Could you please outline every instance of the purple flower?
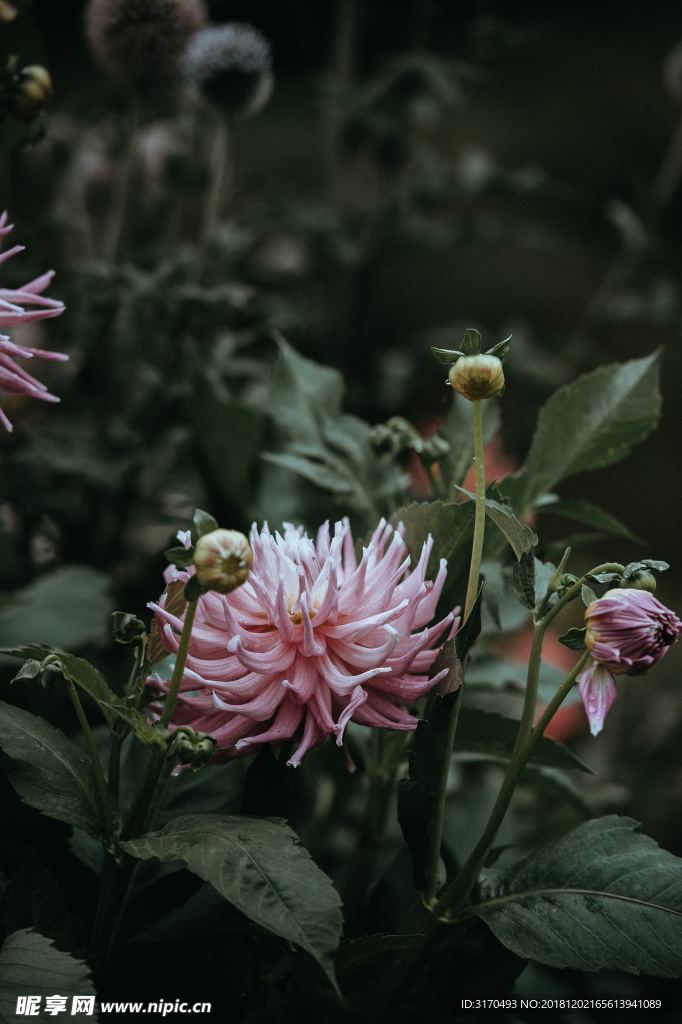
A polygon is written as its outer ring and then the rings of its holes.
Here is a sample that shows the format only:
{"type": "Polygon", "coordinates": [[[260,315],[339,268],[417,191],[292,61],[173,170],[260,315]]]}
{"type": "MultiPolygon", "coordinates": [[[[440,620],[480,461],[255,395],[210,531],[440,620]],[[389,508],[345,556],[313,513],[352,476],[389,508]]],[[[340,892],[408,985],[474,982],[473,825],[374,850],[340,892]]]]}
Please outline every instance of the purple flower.
{"type": "MultiPolygon", "coordinates": [[[[0,289],[0,328],[19,326],[36,321],[61,315],[65,309],[63,303],[47,297],[43,294],[51,282],[54,275],[51,270],[18,289],[0,289]]],[[[37,358],[56,361],[66,361],[69,357],[65,354],[16,344],[7,336],[0,332],[0,390],[12,394],[19,394],[49,402],[59,402],[58,398],[50,393],[45,386],[16,362],[16,358],[28,359],[37,358]]],[[[0,248],[6,237],[13,229],[5,212],[0,217],[0,248]]],[[[23,250],[23,246],[17,245],[0,254],[0,265],[23,250]]],[[[13,429],[10,421],[0,407],[0,422],[9,432],[13,429]]]]}
{"type": "MultiPolygon", "coordinates": [[[[333,538],[326,522],[313,542],[300,527],[285,524],[283,534],[251,528],[253,563],[247,582],[229,594],[209,592],[199,600],[180,697],[174,711],[171,728],[186,725],[215,738],[217,760],[250,753],[260,744],[299,740],[288,764],[298,766],[306,752],[331,734],[341,747],[345,729],[351,719],[362,725],[395,730],[414,730],[418,721],[407,709],[434,687],[447,670],[428,678],[444,637],[453,633],[460,621],[455,610],[430,627],[447,573],[444,559],[434,581],[424,579],[433,541],[429,538],[413,571],[401,530],[381,521],[358,561],[348,520],[336,523],[333,538]]],[[[153,605],[164,646],[172,653],[178,651],[182,620],[165,609],[165,598],[153,605]]],[[[186,573],[174,570],[167,575],[170,580],[185,580],[195,569],[186,573]]],[[[165,692],[169,684],[152,676],[148,683],[165,692]]]]}
{"type": "Polygon", "coordinates": [[[605,717],[616,697],[616,682],[614,675],[643,673],[660,660],[682,631],[682,623],[678,617],[647,591],[629,588],[609,590],[603,597],[591,603],[585,610],[586,635],[585,642],[595,663],[579,676],[579,687],[593,736],[602,730],[605,717]]]}

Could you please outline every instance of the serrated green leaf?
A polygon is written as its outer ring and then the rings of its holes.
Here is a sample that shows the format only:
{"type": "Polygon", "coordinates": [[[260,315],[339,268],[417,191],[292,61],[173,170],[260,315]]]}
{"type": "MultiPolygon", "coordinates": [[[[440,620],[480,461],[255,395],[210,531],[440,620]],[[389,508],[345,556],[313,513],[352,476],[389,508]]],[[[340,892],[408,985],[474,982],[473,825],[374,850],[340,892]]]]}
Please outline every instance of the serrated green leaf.
{"type": "MultiPolygon", "coordinates": [[[[460,709],[455,748],[455,753],[466,752],[475,753],[506,760],[510,757],[515,743],[519,727],[519,721],[494,712],[465,706],[460,709]]],[[[591,772],[589,766],[566,747],[544,735],[536,746],[530,760],[533,765],[551,768],[576,769],[586,772],[591,772]]]]}
{"type": "Polygon", "coordinates": [[[491,872],[482,885],[480,897],[467,912],[483,919],[499,940],[518,955],[556,967],[587,971],[612,970],[666,977],[679,977],[682,972],[682,860],[659,848],[653,840],[636,832],[638,822],[613,815],[585,823],[531,856],[503,870],[491,872]]]}
{"type": "Polygon", "coordinates": [[[520,472],[504,481],[503,492],[510,498],[515,509],[523,511],[560,481],[580,472],[604,467],[620,460],[655,427],[659,417],[661,400],[658,385],[660,354],[655,353],[645,358],[603,367],[582,376],[553,395],[541,411],[528,457],[520,472]]]}
{"type": "MultiPolygon", "coordinates": [[[[486,497],[485,506],[486,514],[503,534],[519,560],[524,554],[533,550],[538,540],[537,536],[531,528],[517,519],[511,508],[491,498],[486,497]]],[[[456,490],[467,496],[473,503],[476,499],[476,495],[460,486],[456,486],[456,490]]]]}
{"type": "MultiPolygon", "coordinates": [[[[56,949],[52,941],[37,932],[29,930],[19,930],[10,935],[0,949],[0,1024],[17,1024],[16,1010],[18,997],[29,995],[39,996],[41,1005],[46,997],[58,994],[68,999],[69,1020],[84,1021],[97,1021],[97,1012],[71,1014],[71,998],[76,995],[95,996],[88,965],[67,953],[56,949]]],[[[40,1024],[55,1020],[55,1017],[42,1011],[27,1018],[40,1024]]]]}
{"type": "Polygon", "coordinates": [[[0,747],[17,763],[10,776],[11,783],[24,802],[50,817],[73,824],[95,836],[100,835],[100,823],[91,768],[82,757],[77,747],[64,735],[44,720],[11,705],[0,702],[0,747]]]}
{"type": "Polygon", "coordinates": [[[352,493],[352,485],[345,475],[332,468],[320,458],[315,460],[298,455],[284,452],[285,453],[264,453],[263,457],[265,461],[286,469],[302,477],[321,489],[326,490],[338,495],[348,495],[352,493]]]}
{"type": "Polygon", "coordinates": [[[142,713],[133,708],[125,699],[117,696],[109,687],[102,674],[89,662],[56,648],[50,648],[44,645],[0,649],[0,653],[11,657],[40,658],[43,671],[46,663],[56,667],[64,678],[87,694],[98,706],[108,725],[112,727],[117,719],[125,722],[142,742],[166,747],[166,735],[151,724],[142,713]]]}
{"type": "Polygon", "coordinates": [[[601,532],[633,543],[644,544],[643,540],[632,532],[628,527],[615,517],[590,501],[577,498],[564,498],[553,495],[546,495],[536,505],[539,512],[559,515],[566,518],[583,524],[601,532]]]}
{"type": "Polygon", "coordinates": [[[162,830],[122,844],[130,854],[141,859],[156,857],[163,861],[182,859],[191,871],[209,883],[239,910],[262,927],[307,951],[319,964],[332,984],[336,986],[332,956],[339,944],[342,928],[340,900],[330,881],[300,844],[296,835],[285,823],[277,820],[213,815],[186,815],[173,821],[162,830]]]}
{"type": "Polygon", "coordinates": [[[431,533],[434,542],[426,574],[433,579],[437,571],[440,559],[445,558],[448,565],[448,573],[443,600],[454,603],[465,584],[470,557],[473,534],[474,508],[472,503],[446,504],[440,501],[430,502],[415,502],[399,509],[391,518],[392,525],[403,523],[405,530],[404,538],[414,563],[418,560],[423,545],[431,533]]]}
{"type": "Polygon", "coordinates": [[[535,586],[535,556],[530,552],[524,552],[519,560],[514,564],[510,581],[510,586],[521,604],[530,610],[534,609],[536,605],[535,586]]]}

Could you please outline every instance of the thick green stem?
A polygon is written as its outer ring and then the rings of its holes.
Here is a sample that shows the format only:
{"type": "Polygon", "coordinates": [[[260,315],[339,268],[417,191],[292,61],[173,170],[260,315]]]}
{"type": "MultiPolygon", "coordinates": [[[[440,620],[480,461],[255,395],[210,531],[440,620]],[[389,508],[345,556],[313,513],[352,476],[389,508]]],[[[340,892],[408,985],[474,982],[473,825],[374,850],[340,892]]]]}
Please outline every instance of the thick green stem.
{"type": "Polygon", "coordinates": [[[97,747],[95,743],[91,728],[86,716],[74,683],[69,683],[69,693],[80,725],[89,748],[100,809],[100,814],[104,833],[107,840],[111,839],[113,831],[113,818],[111,802],[109,792],[102,768],[97,747]]]}
{"type": "Polygon", "coordinates": [[[476,503],[473,542],[464,614],[464,621],[468,618],[476,600],[478,590],[485,529],[485,471],[484,448],[483,411],[483,401],[473,401],[474,451],[474,462],[476,478],[476,503]]]}
{"type": "MultiPolygon", "coordinates": [[[[434,818],[430,834],[426,862],[426,879],[423,894],[427,906],[435,903],[438,886],[438,879],[447,794],[447,786],[461,703],[461,692],[453,701],[448,720],[443,758],[438,779],[434,818]]],[[[476,482],[476,499],[474,532],[464,614],[464,622],[468,618],[474,606],[478,592],[485,528],[485,468],[483,410],[483,401],[473,401],[473,441],[476,482]]]]}
{"type": "Polygon", "coordinates": [[[543,734],[547,725],[575,683],[590,656],[586,650],[564,680],[536,726],[520,744],[510,762],[488,822],[480,839],[455,880],[444,892],[434,911],[436,916],[448,912],[450,918],[455,918],[463,908],[480,873],[499,828],[506,814],[518,781],[535,746],[543,734]]]}

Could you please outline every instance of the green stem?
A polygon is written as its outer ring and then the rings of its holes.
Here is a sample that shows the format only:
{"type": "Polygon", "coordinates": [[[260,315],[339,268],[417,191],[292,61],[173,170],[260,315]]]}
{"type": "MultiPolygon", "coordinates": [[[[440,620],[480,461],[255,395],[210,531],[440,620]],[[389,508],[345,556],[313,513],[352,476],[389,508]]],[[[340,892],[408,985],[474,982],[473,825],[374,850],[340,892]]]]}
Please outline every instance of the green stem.
{"type": "MultiPolygon", "coordinates": [[[[435,904],[438,882],[438,877],[449,773],[461,704],[461,690],[454,699],[447,723],[443,757],[438,778],[434,818],[429,838],[425,872],[426,878],[423,895],[426,905],[435,904]]],[[[483,401],[473,401],[473,441],[476,482],[476,505],[471,558],[464,613],[464,622],[468,618],[474,606],[478,592],[485,528],[485,459],[484,446],[483,401]]]]}
{"type": "MultiPolygon", "coordinates": [[[[127,839],[143,831],[149,806],[165,761],[165,751],[151,748],[138,791],[127,823],[123,831],[123,838],[127,839]]],[[[187,605],[179,647],[168,692],[158,726],[165,730],[170,722],[183,679],[198,599],[192,599],[187,605]]]]}
{"type": "Polygon", "coordinates": [[[106,781],[103,773],[98,751],[94,739],[91,728],[86,716],[74,684],[69,682],[69,693],[79,722],[87,742],[91,758],[96,788],[99,800],[101,820],[106,839],[110,840],[113,833],[113,817],[110,797],[106,781]]]}
{"type": "Polygon", "coordinates": [[[591,655],[586,650],[565,678],[536,726],[532,729],[511,760],[490,817],[482,835],[457,877],[445,891],[434,910],[436,917],[448,912],[450,918],[456,918],[466,903],[487,857],[498,830],[506,814],[518,781],[534,748],[542,736],[547,725],[575,683],[578,676],[591,655]]]}
{"type": "Polygon", "coordinates": [[[115,267],[120,262],[125,223],[128,210],[135,158],[135,138],[140,121],[140,98],[134,97],[131,102],[131,106],[123,154],[119,167],[112,198],[105,252],[106,257],[115,267]]]}
{"type": "Polygon", "coordinates": [[[210,157],[211,176],[201,224],[195,274],[196,283],[201,283],[205,275],[211,243],[221,212],[225,195],[229,188],[230,165],[227,121],[221,117],[216,121],[215,132],[210,157]]]}
{"type": "Polygon", "coordinates": [[[111,737],[109,754],[108,775],[107,779],[109,792],[110,792],[113,800],[118,801],[119,797],[120,781],[120,769],[121,749],[125,736],[119,734],[114,732],[111,737]]]}
{"type": "Polygon", "coordinates": [[[474,450],[474,461],[476,477],[476,503],[473,541],[469,575],[464,612],[464,621],[468,618],[477,597],[485,529],[485,471],[484,448],[483,413],[483,401],[473,401],[474,450]]]}
{"type": "Polygon", "coordinates": [[[515,752],[509,765],[487,824],[479,841],[455,879],[446,889],[434,907],[426,930],[396,964],[378,994],[370,1020],[372,1024],[391,1019],[391,1012],[399,1000],[408,990],[420,963],[427,954],[434,940],[445,923],[450,924],[457,920],[476,882],[509,806],[518,781],[534,749],[552,718],[574,685],[578,676],[588,661],[591,654],[585,651],[560,686],[535,726],[515,752]]]}

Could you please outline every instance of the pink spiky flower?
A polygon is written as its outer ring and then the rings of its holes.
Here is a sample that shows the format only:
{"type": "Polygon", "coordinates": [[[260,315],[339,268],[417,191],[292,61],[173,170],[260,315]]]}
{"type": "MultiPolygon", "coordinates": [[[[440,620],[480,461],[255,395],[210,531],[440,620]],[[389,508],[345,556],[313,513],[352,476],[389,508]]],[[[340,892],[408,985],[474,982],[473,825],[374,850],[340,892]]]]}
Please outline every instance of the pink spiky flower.
{"type": "MultiPolygon", "coordinates": [[[[407,709],[436,685],[448,670],[428,678],[446,633],[453,635],[459,623],[457,609],[430,627],[447,574],[444,559],[434,581],[424,579],[433,543],[429,536],[416,566],[409,572],[410,558],[401,532],[382,520],[358,561],[348,520],[336,523],[332,538],[328,522],[321,527],[314,543],[301,528],[285,523],[283,535],[253,526],[249,537],[254,559],[248,582],[227,595],[210,592],[200,598],[181,690],[170,727],[188,726],[215,737],[217,760],[252,753],[259,744],[284,742],[297,736],[299,743],[287,763],[298,767],[306,752],[332,734],[340,747],[350,719],[365,726],[407,731],[415,729],[418,720],[407,709]]],[[[182,620],[164,608],[165,599],[152,604],[164,646],[177,653],[182,620]]],[[[186,580],[190,574],[171,569],[165,580],[186,580]]],[[[165,692],[169,684],[152,676],[148,683],[165,692]]]]}
{"type": "MultiPolygon", "coordinates": [[[[61,315],[64,310],[64,304],[43,294],[52,281],[54,274],[51,270],[18,289],[0,289],[0,329],[17,326],[61,315]]],[[[46,387],[16,362],[16,358],[28,359],[37,358],[55,361],[65,361],[69,358],[66,354],[16,344],[7,336],[0,333],[0,390],[12,394],[19,394],[49,402],[59,402],[59,398],[51,394],[46,387]]],[[[5,238],[13,229],[13,225],[8,224],[8,217],[5,211],[0,217],[0,249],[5,238]]],[[[24,250],[24,246],[16,245],[4,252],[0,252],[0,265],[24,250]]],[[[9,432],[14,428],[4,412],[0,407],[0,421],[9,432]]]]}
{"type": "Polygon", "coordinates": [[[682,631],[682,623],[678,617],[647,591],[633,588],[622,588],[609,590],[603,597],[591,603],[585,610],[586,635],[584,641],[595,662],[579,678],[579,688],[592,733],[596,735],[602,730],[605,718],[617,695],[615,674],[642,674],[660,660],[682,631]]]}

